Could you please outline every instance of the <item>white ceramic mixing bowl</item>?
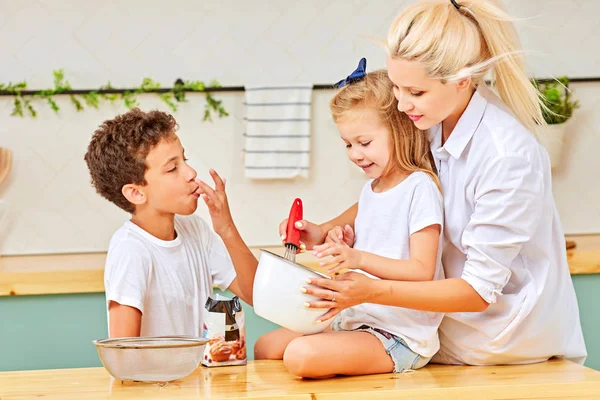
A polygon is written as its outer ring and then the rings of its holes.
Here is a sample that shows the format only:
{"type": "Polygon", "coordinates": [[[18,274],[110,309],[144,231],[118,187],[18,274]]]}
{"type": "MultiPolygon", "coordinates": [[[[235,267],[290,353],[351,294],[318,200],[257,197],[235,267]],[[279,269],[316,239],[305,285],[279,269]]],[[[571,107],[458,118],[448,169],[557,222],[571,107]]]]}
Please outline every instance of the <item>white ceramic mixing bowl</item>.
{"type": "Polygon", "coordinates": [[[256,314],[266,319],[290,330],[305,334],[312,334],[321,332],[329,326],[333,319],[316,324],[316,319],[328,311],[325,309],[305,308],[304,303],[320,299],[313,296],[305,294],[300,291],[301,287],[309,285],[305,282],[309,278],[324,278],[331,279],[327,275],[303,265],[292,262],[276,254],[262,249],[261,254],[255,278],[253,292],[253,301],[256,314]]]}

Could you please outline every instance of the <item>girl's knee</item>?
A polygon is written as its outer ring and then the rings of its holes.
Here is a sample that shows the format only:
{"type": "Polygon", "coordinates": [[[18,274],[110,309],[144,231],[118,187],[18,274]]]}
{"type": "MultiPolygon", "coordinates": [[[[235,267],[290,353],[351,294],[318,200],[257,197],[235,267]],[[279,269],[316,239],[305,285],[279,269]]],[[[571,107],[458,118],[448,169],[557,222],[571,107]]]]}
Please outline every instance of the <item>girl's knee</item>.
{"type": "Polygon", "coordinates": [[[283,328],[282,328],[266,333],[259,338],[255,344],[254,349],[254,356],[255,360],[282,360],[284,352],[289,343],[295,338],[301,336],[301,335],[283,328]]]}
{"type": "Polygon", "coordinates": [[[315,378],[315,367],[319,366],[320,361],[318,352],[303,336],[290,342],[285,351],[283,357],[284,364],[289,372],[296,376],[308,378],[315,378]]]}
{"type": "Polygon", "coordinates": [[[273,344],[269,337],[268,333],[259,337],[254,346],[254,360],[282,360],[283,356],[283,351],[286,350],[273,345],[273,344]]]}

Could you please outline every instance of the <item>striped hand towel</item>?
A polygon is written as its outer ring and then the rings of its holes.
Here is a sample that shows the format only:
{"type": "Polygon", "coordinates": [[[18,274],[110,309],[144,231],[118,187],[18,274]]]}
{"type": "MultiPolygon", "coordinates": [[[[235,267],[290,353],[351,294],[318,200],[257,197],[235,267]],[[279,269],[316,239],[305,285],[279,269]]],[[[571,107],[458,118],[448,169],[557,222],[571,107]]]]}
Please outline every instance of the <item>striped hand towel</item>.
{"type": "Polygon", "coordinates": [[[245,176],[252,179],[289,179],[297,177],[308,177],[310,158],[310,130],[312,85],[294,85],[276,86],[245,86],[246,125],[245,142],[245,176]]]}

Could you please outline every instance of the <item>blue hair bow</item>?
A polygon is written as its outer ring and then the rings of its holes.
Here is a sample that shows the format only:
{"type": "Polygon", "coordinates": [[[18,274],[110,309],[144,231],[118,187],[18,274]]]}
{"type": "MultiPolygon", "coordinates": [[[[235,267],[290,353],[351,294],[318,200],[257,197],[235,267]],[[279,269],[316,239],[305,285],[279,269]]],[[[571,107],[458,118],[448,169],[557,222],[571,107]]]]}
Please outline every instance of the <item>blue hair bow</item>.
{"type": "Polygon", "coordinates": [[[361,80],[365,77],[366,73],[366,58],[363,57],[359,62],[358,67],[348,76],[344,79],[337,82],[334,86],[338,88],[338,89],[353,82],[361,80]]]}

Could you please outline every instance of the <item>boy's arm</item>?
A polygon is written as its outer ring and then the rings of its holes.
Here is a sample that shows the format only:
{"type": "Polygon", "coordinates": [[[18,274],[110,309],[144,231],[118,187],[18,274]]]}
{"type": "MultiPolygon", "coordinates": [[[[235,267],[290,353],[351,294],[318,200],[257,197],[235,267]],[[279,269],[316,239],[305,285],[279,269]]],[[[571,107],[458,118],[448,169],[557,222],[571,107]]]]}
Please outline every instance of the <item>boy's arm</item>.
{"type": "Polygon", "coordinates": [[[242,239],[234,224],[228,233],[221,235],[223,241],[232,260],[237,275],[230,285],[228,289],[239,297],[249,305],[253,305],[253,286],[258,262],[256,258],[242,239]]]}
{"type": "Polygon", "coordinates": [[[215,184],[214,190],[207,184],[200,180],[196,180],[199,185],[198,191],[208,207],[214,230],[221,238],[226,247],[236,271],[237,277],[233,280],[228,289],[250,305],[253,305],[253,284],[258,262],[256,258],[243,240],[233,221],[225,191],[225,183],[215,171],[211,169],[210,174],[215,184]]]}
{"type": "Polygon", "coordinates": [[[127,337],[136,337],[140,336],[141,330],[141,323],[142,315],[141,311],[136,308],[120,304],[114,301],[110,301],[108,309],[109,315],[109,325],[110,327],[109,338],[127,337]]]}
{"type": "Polygon", "coordinates": [[[149,252],[141,243],[133,240],[124,240],[109,248],[105,270],[105,293],[108,305],[109,337],[140,337],[142,316],[144,311],[144,303],[152,262],[149,252]]]}

